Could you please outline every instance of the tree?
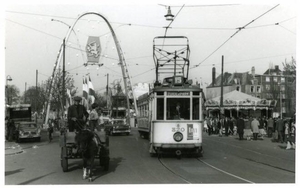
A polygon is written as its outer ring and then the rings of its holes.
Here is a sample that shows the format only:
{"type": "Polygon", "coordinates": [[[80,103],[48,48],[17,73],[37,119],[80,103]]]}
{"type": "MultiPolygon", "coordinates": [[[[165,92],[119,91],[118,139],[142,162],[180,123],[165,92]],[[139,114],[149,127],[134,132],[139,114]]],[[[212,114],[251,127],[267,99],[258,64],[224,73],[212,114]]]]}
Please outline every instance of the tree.
{"type": "Polygon", "coordinates": [[[5,92],[7,104],[12,105],[10,104],[15,104],[19,103],[20,96],[20,92],[19,88],[18,88],[14,85],[7,85],[5,88],[5,92]]]}
{"type": "Polygon", "coordinates": [[[284,74],[286,78],[286,88],[285,86],[286,92],[285,90],[286,96],[286,100],[285,100],[287,107],[288,113],[289,111],[289,116],[293,116],[296,111],[296,60],[292,57],[291,61],[289,62],[288,63],[286,59],[283,63],[282,62],[284,69],[283,75],[284,74]]]}
{"type": "MultiPolygon", "coordinates": [[[[66,91],[68,87],[69,89],[74,87],[74,79],[67,73],[66,72],[65,81],[65,92],[63,93],[63,75],[61,69],[58,69],[56,73],[55,74],[52,85],[52,89],[51,90],[52,92],[51,109],[55,110],[59,113],[63,108],[63,103],[62,99],[64,94],[65,99],[67,98],[67,94],[66,91]]],[[[47,103],[49,99],[49,92],[51,80],[51,78],[50,78],[46,81],[47,95],[47,103]]],[[[47,105],[44,106],[47,107],[47,105]]]]}
{"type": "Polygon", "coordinates": [[[41,112],[46,101],[47,97],[45,86],[42,84],[37,87],[35,86],[29,87],[29,89],[25,92],[23,97],[24,99],[24,103],[29,104],[31,104],[32,108],[32,111],[41,112]]]}

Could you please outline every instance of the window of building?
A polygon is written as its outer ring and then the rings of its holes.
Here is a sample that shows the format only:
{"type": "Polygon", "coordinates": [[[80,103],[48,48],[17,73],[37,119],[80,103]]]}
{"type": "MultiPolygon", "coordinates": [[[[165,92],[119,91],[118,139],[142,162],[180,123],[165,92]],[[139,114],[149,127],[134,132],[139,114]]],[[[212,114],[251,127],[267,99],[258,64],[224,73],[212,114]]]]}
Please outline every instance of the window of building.
{"type": "Polygon", "coordinates": [[[270,85],[266,84],[268,85],[265,85],[266,90],[269,91],[270,91],[270,85]]]}
{"type": "Polygon", "coordinates": [[[284,83],[285,81],[285,77],[281,77],[281,83],[284,83]]]}
{"type": "Polygon", "coordinates": [[[273,81],[276,82],[278,81],[278,78],[277,77],[273,77],[273,81]]]}
{"type": "Polygon", "coordinates": [[[252,93],[254,93],[255,89],[254,91],[254,86],[251,86],[250,91],[252,93]]]}
{"type": "Polygon", "coordinates": [[[285,85],[281,85],[281,91],[285,91],[285,85]]]}
{"type": "Polygon", "coordinates": [[[285,94],[282,94],[282,99],[285,99],[286,98],[285,94]]]}
{"type": "Polygon", "coordinates": [[[237,86],[236,89],[238,91],[240,91],[240,86],[237,86]]]}
{"type": "Polygon", "coordinates": [[[257,86],[256,88],[256,92],[259,93],[261,92],[261,86],[257,86]]]}
{"type": "Polygon", "coordinates": [[[266,82],[270,82],[270,77],[266,77],[266,82]]]}

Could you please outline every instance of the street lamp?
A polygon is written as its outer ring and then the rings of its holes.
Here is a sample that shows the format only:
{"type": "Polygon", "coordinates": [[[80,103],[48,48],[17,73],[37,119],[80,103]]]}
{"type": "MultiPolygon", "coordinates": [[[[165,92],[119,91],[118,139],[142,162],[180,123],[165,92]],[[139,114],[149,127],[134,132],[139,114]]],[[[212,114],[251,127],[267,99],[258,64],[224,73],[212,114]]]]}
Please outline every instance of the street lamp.
{"type": "Polygon", "coordinates": [[[165,17],[167,21],[173,21],[174,17],[174,16],[171,12],[170,6],[168,6],[168,11],[166,15],[163,17],[165,17]]]}
{"type": "Polygon", "coordinates": [[[8,85],[8,81],[12,81],[12,79],[10,75],[7,75],[6,78],[6,82],[7,96],[7,103],[9,106],[9,94],[8,85]]]}

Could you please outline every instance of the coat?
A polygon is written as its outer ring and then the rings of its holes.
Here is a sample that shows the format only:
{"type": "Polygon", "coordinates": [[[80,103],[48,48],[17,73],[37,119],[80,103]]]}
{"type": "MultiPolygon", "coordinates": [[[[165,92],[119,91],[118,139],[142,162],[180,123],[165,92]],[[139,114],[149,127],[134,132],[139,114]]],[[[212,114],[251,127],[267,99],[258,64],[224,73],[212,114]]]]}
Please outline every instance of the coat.
{"type": "Polygon", "coordinates": [[[251,129],[253,133],[259,133],[259,126],[260,124],[258,123],[260,122],[255,119],[253,119],[253,121],[251,123],[251,129]]]}
{"type": "Polygon", "coordinates": [[[84,106],[79,104],[80,105],[73,105],[69,107],[68,112],[68,120],[70,120],[70,119],[75,117],[76,118],[80,120],[84,120],[84,117],[86,120],[89,116],[89,114],[84,106]]]}
{"type": "Polygon", "coordinates": [[[237,120],[237,133],[243,133],[244,132],[245,124],[244,120],[240,118],[237,120]]]}
{"type": "Polygon", "coordinates": [[[278,121],[276,123],[276,130],[279,132],[283,132],[284,128],[284,123],[282,119],[278,119],[278,121]]]}

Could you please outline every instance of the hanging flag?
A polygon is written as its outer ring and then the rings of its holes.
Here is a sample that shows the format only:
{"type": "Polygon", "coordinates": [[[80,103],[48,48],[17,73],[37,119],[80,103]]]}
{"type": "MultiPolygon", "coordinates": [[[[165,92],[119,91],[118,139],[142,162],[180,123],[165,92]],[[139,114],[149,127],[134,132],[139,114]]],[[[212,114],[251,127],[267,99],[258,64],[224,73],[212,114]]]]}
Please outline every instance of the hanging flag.
{"type": "Polygon", "coordinates": [[[89,101],[90,104],[93,104],[95,100],[95,91],[93,85],[91,81],[91,78],[89,77],[88,87],[89,101]]]}
{"type": "Polygon", "coordinates": [[[91,36],[89,36],[86,47],[87,59],[87,64],[98,64],[101,52],[101,46],[99,37],[91,36]]]}
{"type": "Polygon", "coordinates": [[[84,97],[87,101],[88,97],[88,92],[86,78],[84,78],[83,81],[83,99],[84,97]]]}
{"type": "Polygon", "coordinates": [[[67,99],[66,106],[67,108],[66,109],[70,106],[72,105],[72,101],[70,88],[69,90],[67,87],[67,99]]]}

